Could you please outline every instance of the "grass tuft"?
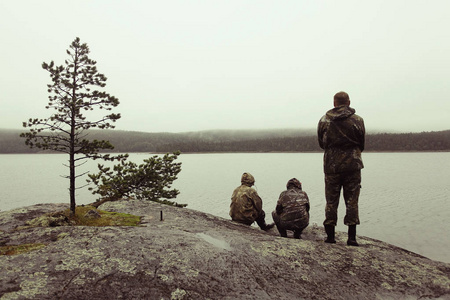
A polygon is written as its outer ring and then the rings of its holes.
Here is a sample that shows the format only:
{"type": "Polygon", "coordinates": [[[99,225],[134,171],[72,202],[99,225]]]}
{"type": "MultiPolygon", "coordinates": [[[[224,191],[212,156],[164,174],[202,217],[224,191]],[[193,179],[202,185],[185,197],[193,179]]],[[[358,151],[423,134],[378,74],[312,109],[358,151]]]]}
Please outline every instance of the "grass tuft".
{"type": "Polygon", "coordinates": [[[26,253],[34,250],[38,250],[44,247],[45,247],[45,245],[40,243],[35,243],[37,244],[29,244],[13,245],[1,246],[0,249],[0,255],[14,255],[26,253]]]}
{"type": "Polygon", "coordinates": [[[141,217],[129,214],[113,212],[103,211],[99,210],[92,206],[77,206],[75,212],[75,216],[71,216],[69,208],[62,213],[77,226],[135,226],[139,225],[141,221],[141,217]],[[87,213],[92,210],[96,212],[101,216],[98,218],[87,217],[87,213]]]}

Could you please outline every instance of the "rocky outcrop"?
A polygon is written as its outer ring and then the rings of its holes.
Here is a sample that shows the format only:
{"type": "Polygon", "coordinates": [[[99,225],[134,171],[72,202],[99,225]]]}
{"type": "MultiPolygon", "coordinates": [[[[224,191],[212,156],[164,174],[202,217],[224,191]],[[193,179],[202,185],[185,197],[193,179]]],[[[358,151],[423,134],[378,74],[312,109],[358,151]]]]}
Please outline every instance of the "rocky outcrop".
{"type": "Polygon", "coordinates": [[[302,240],[278,237],[276,229],[266,232],[194,210],[165,206],[153,202],[133,201],[122,201],[103,204],[99,209],[128,213],[143,216],[141,227],[91,227],[73,226],[20,228],[27,221],[43,213],[61,210],[69,206],[60,204],[37,205],[0,213],[0,246],[37,243],[46,245],[24,254],[0,256],[0,299],[450,299],[450,264],[437,262],[380,241],[358,236],[359,247],[346,247],[346,234],[337,232],[337,244],[325,244],[322,226],[310,226],[304,231],[302,240]]]}

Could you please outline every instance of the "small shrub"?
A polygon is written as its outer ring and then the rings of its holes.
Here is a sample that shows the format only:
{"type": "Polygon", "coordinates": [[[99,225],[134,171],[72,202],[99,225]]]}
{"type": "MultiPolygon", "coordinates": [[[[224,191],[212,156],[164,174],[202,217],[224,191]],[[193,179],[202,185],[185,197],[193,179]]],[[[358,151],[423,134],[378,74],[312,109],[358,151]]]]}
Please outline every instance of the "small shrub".
{"type": "Polygon", "coordinates": [[[153,156],[148,159],[144,159],[144,163],[138,165],[134,162],[123,160],[112,168],[99,164],[98,167],[100,171],[98,174],[88,174],[89,178],[88,183],[93,183],[97,186],[88,188],[94,194],[98,194],[103,198],[93,205],[97,207],[102,203],[109,201],[116,201],[120,199],[131,198],[142,200],[148,200],[178,207],[184,207],[188,204],[180,204],[164,199],[170,199],[175,198],[180,192],[176,189],[171,189],[171,185],[177,178],[178,173],[181,171],[181,163],[174,163],[181,152],[175,152],[172,154],[167,153],[163,157],[153,156]]]}

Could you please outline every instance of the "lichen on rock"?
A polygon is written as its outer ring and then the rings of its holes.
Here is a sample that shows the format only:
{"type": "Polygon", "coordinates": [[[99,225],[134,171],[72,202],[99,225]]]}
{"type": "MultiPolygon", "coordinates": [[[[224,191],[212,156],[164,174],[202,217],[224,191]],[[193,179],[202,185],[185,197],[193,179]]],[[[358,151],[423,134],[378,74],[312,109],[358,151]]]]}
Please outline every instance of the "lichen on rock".
{"type": "Polygon", "coordinates": [[[324,235],[323,228],[316,225],[309,226],[304,232],[301,240],[280,237],[274,228],[267,232],[207,214],[183,208],[172,207],[150,202],[133,200],[106,203],[100,207],[102,211],[140,216],[145,222],[139,226],[85,226],[23,227],[27,221],[35,218],[40,214],[60,211],[61,206],[41,205],[8,212],[0,212],[0,239],[5,246],[42,243],[45,247],[24,253],[10,256],[0,255],[0,299],[225,299],[450,299],[450,265],[434,261],[383,242],[359,236],[360,248],[346,246],[346,234],[338,232],[336,236],[337,244],[332,245],[323,243],[324,235]],[[160,221],[161,210],[164,214],[164,220],[160,221]]]}

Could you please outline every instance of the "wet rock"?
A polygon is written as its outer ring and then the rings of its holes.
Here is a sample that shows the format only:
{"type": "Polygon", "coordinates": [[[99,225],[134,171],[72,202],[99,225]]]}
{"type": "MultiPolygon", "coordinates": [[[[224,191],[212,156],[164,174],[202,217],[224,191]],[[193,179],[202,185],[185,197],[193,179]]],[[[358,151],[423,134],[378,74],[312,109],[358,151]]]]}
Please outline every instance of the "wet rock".
{"type": "Polygon", "coordinates": [[[265,232],[255,227],[250,227],[204,213],[184,208],[177,208],[144,201],[119,201],[103,204],[99,209],[133,214],[143,216],[143,225],[136,227],[93,227],[71,226],[24,228],[26,221],[36,217],[36,211],[42,213],[60,210],[61,205],[40,205],[7,212],[0,212],[0,240],[4,239],[7,245],[26,243],[43,243],[47,246],[35,251],[13,256],[0,256],[0,298],[5,299],[420,299],[450,299],[450,264],[437,262],[383,242],[364,237],[358,237],[359,247],[346,247],[346,234],[338,232],[336,236],[337,244],[325,244],[323,228],[316,225],[309,226],[302,234],[302,240],[280,237],[275,229],[265,232]],[[161,222],[161,210],[165,218],[161,222]]]}

